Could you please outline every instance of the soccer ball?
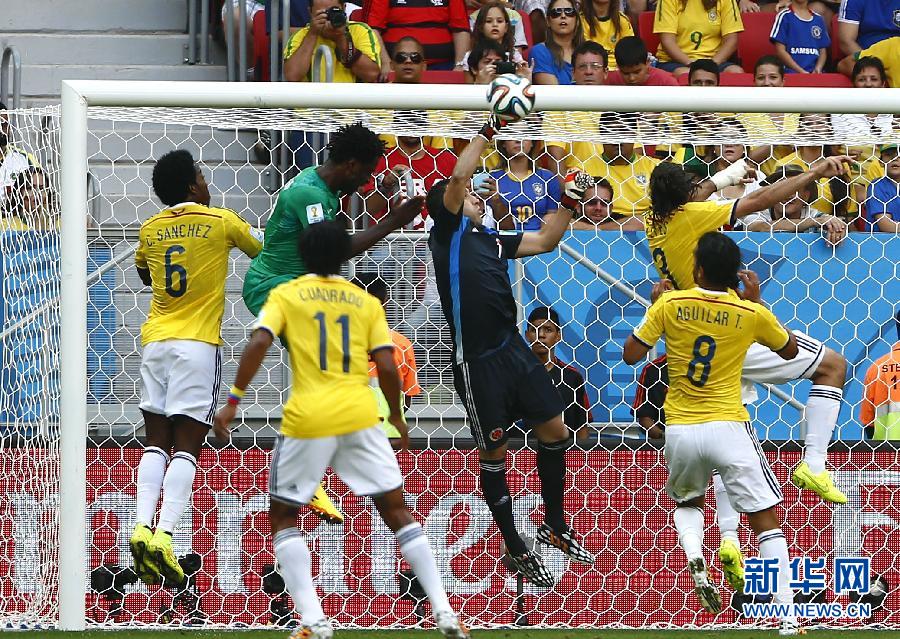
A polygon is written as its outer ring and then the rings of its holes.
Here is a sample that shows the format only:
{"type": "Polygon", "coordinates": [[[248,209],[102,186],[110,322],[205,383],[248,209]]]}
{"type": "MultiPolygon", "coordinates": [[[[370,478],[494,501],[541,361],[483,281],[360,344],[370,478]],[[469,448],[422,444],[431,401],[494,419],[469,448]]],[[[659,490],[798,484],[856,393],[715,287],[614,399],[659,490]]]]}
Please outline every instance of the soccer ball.
{"type": "Polygon", "coordinates": [[[489,88],[487,95],[488,101],[494,113],[502,120],[510,122],[516,121],[526,117],[533,110],[535,100],[533,88],[531,82],[525,78],[512,74],[505,74],[494,79],[489,88]]]}

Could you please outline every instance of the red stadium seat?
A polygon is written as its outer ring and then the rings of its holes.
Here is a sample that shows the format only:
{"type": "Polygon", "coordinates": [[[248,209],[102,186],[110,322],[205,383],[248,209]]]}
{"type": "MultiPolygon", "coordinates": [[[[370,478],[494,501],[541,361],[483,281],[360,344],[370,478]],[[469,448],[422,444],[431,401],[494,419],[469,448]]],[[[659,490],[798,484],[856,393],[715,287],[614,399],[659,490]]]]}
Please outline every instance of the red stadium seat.
{"type": "Polygon", "coordinates": [[[259,81],[270,81],[270,41],[269,36],[266,32],[266,19],[265,10],[256,13],[253,19],[253,35],[255,59],[254,63],[255,69],[255,78],[259,81]]]}
{"type": "Polygon", "coordinates": [[[528,43],[528,49],[523,53],[523,57],[527,60],[528,56],[528,52],[534,44],[534,41],[532,32],[530,16],[522,12],[519,12],[521,19],[527,43],[528,43]]]}
{"type": "Polygon", "coordinates": [[[830,27],[831,47],[831,55],[832,63],[836,65],[845,56],[838,37],[838,14],[834,14],[830,27]]]}
{"type": "Polygon", "coordinates": [[[466,80],[466,76],[465,72],[459,71],[425,71],[422,77],[422,83],[433,84],[464,84],[466,80]]]}
{"type": "MultiPolygon", "coordinates": [[[[638,32],[639,36],[643,41],[649,53],[655,56],[659,46],[659,36],[653,32],[654,19],[655,13],[650,11],[640,13],[638,24],[638,32]]],[[[609,52],[611,56],[614,52],[609,52]]]]}
{"type": "MultiPolygon", "coordinates": [[[[827,87],[842,88],[851,86],[849,79],[841,74],[834,73],[814,74],[793,74],[786,74],[785,83],[787,87],[827,87]]],[[[753,73],[724,73],[720,75],[720,86],[753,86],[753,73]]],[[[688,74],[684,74],[676,78],[681,86],[687,84],[688,74]]]]}
{"type": "Polygon", "coordinates": [[[349,18],[350,21],[360,22],[364,22],[364,14],[363,9],[356,9],[350,13],[349,18]]]}
{"type": "Polygon", "coordinates": [[[744,27],[744,31],[739,34],[737,52],[739,58],[745,71],[751,72],[758,59],[764,55],[775,54],[775,46],[770,42],[769,38],[775,19],[775,13],[760,12],[756,13],[745,13],[741,14],[744,27]]]}

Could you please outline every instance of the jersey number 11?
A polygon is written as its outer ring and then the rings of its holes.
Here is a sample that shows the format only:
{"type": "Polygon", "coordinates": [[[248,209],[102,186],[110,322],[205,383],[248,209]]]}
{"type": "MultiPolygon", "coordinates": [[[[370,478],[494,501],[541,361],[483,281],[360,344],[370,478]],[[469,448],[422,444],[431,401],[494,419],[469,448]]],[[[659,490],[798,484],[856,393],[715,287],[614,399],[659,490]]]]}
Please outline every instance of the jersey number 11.
{"type": "MultiPolygon", "coordinates": [[[[324,312],[319,312],[314,316],[319,324],[319,335],[320,341],[319,358],[320,368],[323,372],[328,370],[328,323],[324,312]]],[[[349,316],[345,314],[338,317],[334,323],[341,325],[342,349],[342,369],[344,373],[349,373],[350,365],[350,354],[349,350],[350,334],[350,325],[349,316]]]]}

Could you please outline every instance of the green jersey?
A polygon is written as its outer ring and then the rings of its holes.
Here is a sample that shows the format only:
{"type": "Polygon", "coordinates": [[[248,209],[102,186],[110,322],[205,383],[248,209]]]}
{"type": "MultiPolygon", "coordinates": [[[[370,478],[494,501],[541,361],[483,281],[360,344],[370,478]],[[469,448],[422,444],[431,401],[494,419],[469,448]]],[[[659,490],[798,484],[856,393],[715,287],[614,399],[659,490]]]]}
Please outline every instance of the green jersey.
{"type": "Polygon", "coordinates": [[[316,165],[305,169],[284,186],[278,194],[273,212],[266,225],[262,251],[254,258],[244,280],[243,297],[248,309],[257,316],[271,290],[277,286],[307,273],[306,267],[298,252],[298,238],[303,229],[311,224],[334,219],[339,209],[339,199],[318,176],[316,165]]]}

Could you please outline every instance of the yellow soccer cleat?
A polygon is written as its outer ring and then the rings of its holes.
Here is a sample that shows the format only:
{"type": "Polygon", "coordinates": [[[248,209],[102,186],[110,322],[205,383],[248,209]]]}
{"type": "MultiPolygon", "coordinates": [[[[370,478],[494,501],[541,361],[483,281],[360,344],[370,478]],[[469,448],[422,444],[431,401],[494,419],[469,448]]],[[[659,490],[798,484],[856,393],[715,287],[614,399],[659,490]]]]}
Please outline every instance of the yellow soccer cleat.
{"type": "Polygon", "coordinates": [[[799,464],[794,470],[792,474],[792,483],[799,488],[811,490],[820,496],[824,500],[831,503],[844,504],[848,502],[847,498],[834,484],[829,471],[825,470],[818,474],[813,474],[805,460],[799,464]]]}
{"type": "Polygon", "coordinates": [[[185,575],[172,546],[172,539],[171,534],[167,533],[160,529],[157,529],[148,546],[148,553],[155,561],[160,574],[165,580],[167,586],[179,586],[183,584],[185,580],[185,575]]]}
{"type": "Polygon", "coordinates": [[[344,522],[344,515],[334,505],[321,484],[320,485],[308,505],[313,512],[326,522],[338,524],[344,522]]]}
{"type": "Polygon", "coordinates": [[[151,585],[157,584],[161,581],[158,566],[148,551],[148,547],[153,536],[152,530],[144,524],[137,524],[130,539],[130,548],[134,562],[134,571],[144,584],[151,585]]]}
{"type": "Polygon", "coordinates": [[[738,545],[731,539],[726,538],[722,540],[718,552],[718,554],[726,580],[736,593],[743,594],[744,590],[744,558],[738,545]]]}

